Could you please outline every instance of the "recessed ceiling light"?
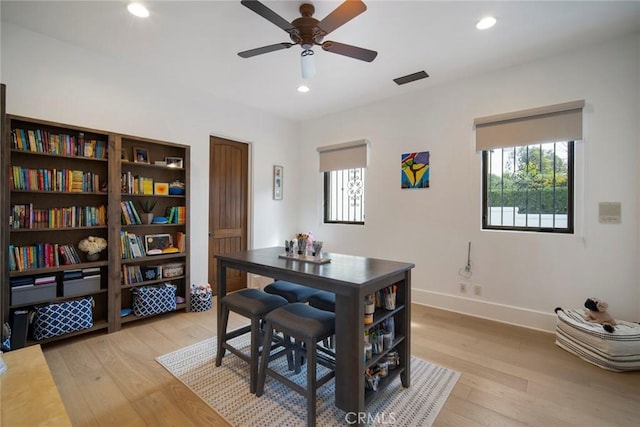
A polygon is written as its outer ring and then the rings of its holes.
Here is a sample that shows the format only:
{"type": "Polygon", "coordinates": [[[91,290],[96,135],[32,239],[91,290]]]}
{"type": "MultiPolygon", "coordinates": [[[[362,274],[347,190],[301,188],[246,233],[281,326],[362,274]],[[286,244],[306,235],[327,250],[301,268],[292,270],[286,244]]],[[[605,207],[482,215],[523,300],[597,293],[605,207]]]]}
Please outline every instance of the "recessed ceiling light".
{"type": "Polygon", "coordinates": [[[135,16],[143,18],[145,18],[149,16],[149,12],[147,8],[143,5],[140,3],[130,3],[127,7],[128,11],[135,16]]]}
{"type": "Polygon", "coordinates": [[[476,24],[476,28],[480,30],[484,30],[492,27],[496,24],[497,20],[493,17],[490,16],[483,18],[476,24]]]}
{"type": "Polygon", "coordinates": [[[310,91],[309,87],[305,85],[301,85],[297,88],[298,92],[305,93],[310,91]]]}

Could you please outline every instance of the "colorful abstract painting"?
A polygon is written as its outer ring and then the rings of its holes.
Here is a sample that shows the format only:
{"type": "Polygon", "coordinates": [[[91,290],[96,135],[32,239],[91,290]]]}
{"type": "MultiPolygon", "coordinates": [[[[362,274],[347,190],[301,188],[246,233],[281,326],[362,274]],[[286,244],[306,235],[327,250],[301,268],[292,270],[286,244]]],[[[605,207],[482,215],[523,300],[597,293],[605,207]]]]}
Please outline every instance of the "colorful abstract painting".
{"type": "Polygon", "coordinates": [[[401,188],[405,189],[418,188],[429,188],[429,151],[418,152],[402,154],[401,161],[402,172],[401,188]]]}

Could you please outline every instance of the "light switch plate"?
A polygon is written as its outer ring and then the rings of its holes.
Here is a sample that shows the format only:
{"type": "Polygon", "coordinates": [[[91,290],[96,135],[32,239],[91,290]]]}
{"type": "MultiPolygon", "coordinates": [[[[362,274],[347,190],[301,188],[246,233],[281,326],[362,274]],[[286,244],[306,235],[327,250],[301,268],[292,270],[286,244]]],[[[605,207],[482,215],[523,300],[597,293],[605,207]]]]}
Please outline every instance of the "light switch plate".
{"type": "Polygon", "coordinates": [[[599,222],[607,224],[621,224],[621,202],[599,202],[599,222]]]}

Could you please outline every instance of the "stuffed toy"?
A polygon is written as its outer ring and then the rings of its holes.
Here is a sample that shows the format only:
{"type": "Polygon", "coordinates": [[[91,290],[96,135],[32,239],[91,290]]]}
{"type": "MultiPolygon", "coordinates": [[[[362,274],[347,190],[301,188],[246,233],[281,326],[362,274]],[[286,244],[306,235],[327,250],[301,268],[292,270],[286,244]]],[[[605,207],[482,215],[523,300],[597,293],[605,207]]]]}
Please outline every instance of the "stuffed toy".
{"type": "Polygon", "coordinates": [[[593,297],[587,299],[584,305],[587,310],[584,314],[584,319],[590,322],[602,324],[605,331],[612,333],[614,330],[615,321],[607,311],[608,305],[606,302],[593,297]]]}

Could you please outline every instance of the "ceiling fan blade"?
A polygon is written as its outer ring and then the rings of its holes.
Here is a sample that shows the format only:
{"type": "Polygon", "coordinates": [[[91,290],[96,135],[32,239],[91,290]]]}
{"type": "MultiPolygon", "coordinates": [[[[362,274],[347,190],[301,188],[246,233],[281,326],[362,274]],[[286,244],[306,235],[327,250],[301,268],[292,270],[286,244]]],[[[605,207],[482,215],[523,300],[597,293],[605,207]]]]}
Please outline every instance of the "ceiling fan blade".
{"type": "Polygon", "coordinates": [[[372,62],[377,56],[377,52],[371,50],[358,47],[350,45],[332,41],[327,41],[322,44],[322,49],[329,52],[338,54],[357,59],[368,62],[372,62]]]}
{"type": "Polygon", "coordinates": [[[287,21],[268,7],[256,0],[242,0],[241,4],[250,9],[256,13],[279,27],[287,32],[296,28],[292,24],[287,21]]]}
{"type": "Polygon", "coordinates": [[[241,58],[247,58],[270,52],[286,49],[296,44],[293,43],[282,42],[284,43],[281,43],[265,46],[237,53],[241,58]]]}
{"type": "Polygon", "coordinates": [[[325,36],[326,35],[338,28],[362,13],[367,9],[366,5],[360,0],[346,0],[316,25],[324,32],[325,36]]]}

